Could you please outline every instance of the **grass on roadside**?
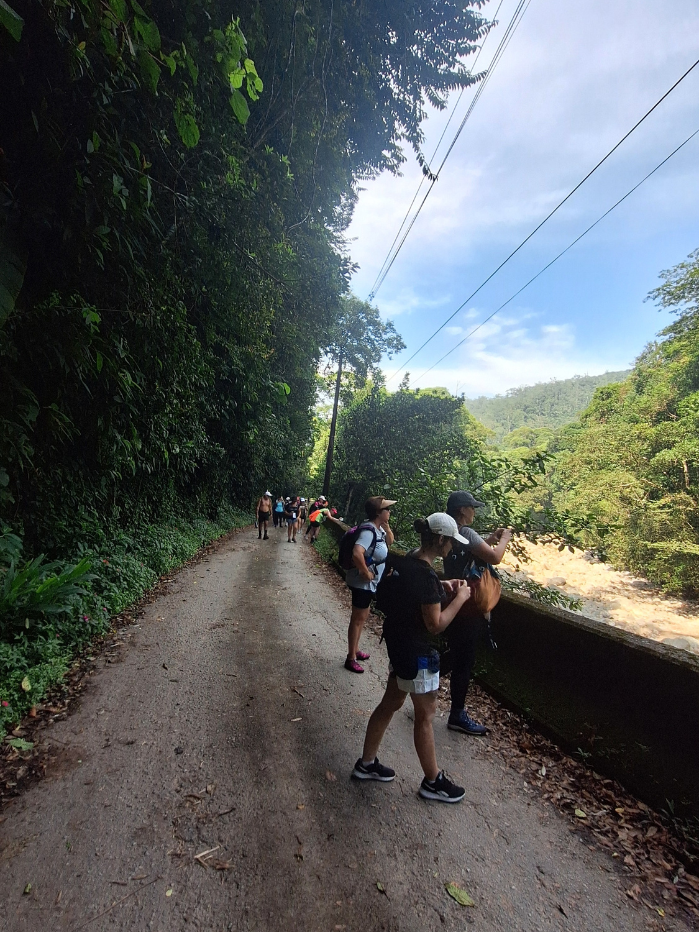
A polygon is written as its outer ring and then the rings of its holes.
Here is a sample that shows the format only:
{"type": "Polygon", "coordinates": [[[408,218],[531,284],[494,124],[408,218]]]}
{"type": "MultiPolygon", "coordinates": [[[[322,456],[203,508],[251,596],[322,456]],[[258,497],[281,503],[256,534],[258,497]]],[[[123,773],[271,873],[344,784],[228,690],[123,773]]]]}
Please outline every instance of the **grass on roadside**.
{"type": "Polygon", "coordinates": [[[21,540],[7,531],[0,536],[0,736],[45,696],[46,692],[63,678],[77,652],[93,638],[108,631],[110,618],[137,600],[164,575],[190,559],[203,547],[230,531],[251,523],[251,515],[233,508],[224,506],[214,520],[199,517],[143,526],[109,536],[101,534],[88,545],[80,543],[72,561],[48,563],[41,558],[23,560],[21,540]]]}

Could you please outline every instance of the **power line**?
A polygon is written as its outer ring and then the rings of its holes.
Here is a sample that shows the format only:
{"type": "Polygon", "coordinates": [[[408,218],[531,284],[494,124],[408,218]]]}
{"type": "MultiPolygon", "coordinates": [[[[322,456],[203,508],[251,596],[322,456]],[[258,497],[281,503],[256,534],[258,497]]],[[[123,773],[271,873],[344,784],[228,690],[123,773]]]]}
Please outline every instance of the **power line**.
{"type": "MultiPolygon", "coordinates": [[[[422,174],[419,184],[391,245],[375,280],[368,298],[369,302],[373,299],[380,285],[379,280],[391,257],[394,248],[406,223],[424,183],[426,175],[422,174]]],[[[465,92],[465,86],[460,92],[430,159],[428,164],[432,164],[434,160],[448,128],[459,106],[465,92]]],[[[478,50],[470,69],[470,74],[473,75],[474,70],[489,36],[489,31],[478,50]]],[[[494,23],[504,0],[500,1],[493,18],[494,23]]]]}
{"type": "Polygon", "coordinates": [[[403,371],[407,366],[435,337],[482,289],[523,247],[611,156],[699,64],[698,58],[683,74],[659,99],[575,186],[500,264],[430,336],[412,355],[406,362],[387,379],[387,383],[403,371]]]}
{"type": "Polygon", "coordinates": [[[627,192],[554,258],[540,270],[524,285],[507,300],[469,332],[465,337],[418,377],[415,382],[421,379],[435,368],[457,349],[465,343],[480,329],[527,288],[575,245],[654,174],[699,133],[698,128],[627,192]]]}
{"type": "MultiPolygon", "coordinates": [[[[425,178],[423,177],[414,196],[375,281],[368,299],[372,301],[386,277],[413,227],[445,164],[476,105],[525,12],[531,0],[520,0],[494,54],[483,79],[480,84],[459,127],[456,132],[436,173],[432,178],[428,190],[396,248],[396,243],[406,223],[424,182],[425,178]]],[[[464,92],[463,88],[454,109],[436,147],[432,156],[433,160],[446,132],[447,128],[464,92]]],[[[475,66],[483,46],[474,61],[475,66]]],[[[502,4],[502,0],[496,14],[502,4]]]]}

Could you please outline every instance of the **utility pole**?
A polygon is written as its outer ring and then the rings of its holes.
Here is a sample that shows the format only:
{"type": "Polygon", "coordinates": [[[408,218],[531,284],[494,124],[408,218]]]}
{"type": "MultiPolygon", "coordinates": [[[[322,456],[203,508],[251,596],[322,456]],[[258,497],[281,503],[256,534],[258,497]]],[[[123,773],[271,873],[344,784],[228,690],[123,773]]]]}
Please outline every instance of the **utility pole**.
{"type": "Polygon", "coordinates": [[[329,495],[332,469],[334,446],[339,400],[343,362],[343,351],[340,350],[338,362],[338,367],[335,388],[334,399],[330,430],[329,436],[325,470],[322,493],[327,498],[329,495]]]}

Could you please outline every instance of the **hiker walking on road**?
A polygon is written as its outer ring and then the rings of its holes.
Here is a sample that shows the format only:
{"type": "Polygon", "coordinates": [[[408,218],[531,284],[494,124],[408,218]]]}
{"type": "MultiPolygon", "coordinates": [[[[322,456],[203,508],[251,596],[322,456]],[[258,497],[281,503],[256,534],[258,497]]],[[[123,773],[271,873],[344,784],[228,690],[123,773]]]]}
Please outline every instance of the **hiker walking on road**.
{"type": "Polygon", "coordinates": [[[299,503],[298,515],[297,520],[296,530],[299,534],[306,520],[308,512],[308,508],[305,497],[301,497],[299,503]]]}
{"type": "Polygon", "coordinates": [[[365,504],[365,511],[368,520],[358,526],[352,551],[352,567],[347,570],[345,579],[352,595],[352,606],[348,634],[348,651],[344,666],[348,670],[355,673],[363,673],[364,669],[358,661],[369,660],[369,654],[358,649],[362,630],[369,615],[371,603],[384,570],[390,547],[394,540],[394,535],[389,525],[391,507],[397,503],[393,500],[387,500],[380,496],[375,496],[368,499],[365,504]]]}
{"type": "MultiPolygon", "coordinates": [[[[458,614],[446,633],[452,661],[452,671],[450,677],[451,709],[447,725],[449,729],[476,736],[484,735],[488,729],[470,717],[464,707],[475,661],[477,644],[484,626],[485,616],[470,614],[465,617],[458,614]]],[[[455,548],[444,564],[446,578],[462,578],[467,567],[475,559],[483,568],[486,564],[494,566],[501,562],[513,532],[506,528],[499,528],[485,539],[469,526],[473,523],[476,508],[484,507],[484,503],[477,500],[469,491],[454,491],[448,498],[447,513],[454,518],[459,528],[459,535],[467,541],[466,547],[455,548]]]]}
{"type": "Polygon", "coordinates": [[[274,527],[281,527],[283,522],[284,508],[284,498],[281,495],[276,501],[274,508],[274,527]]]}
{"type": "Polygon", "coordinates": [[[298,496],[293,496],[286,500],[284,512],[286,518],[288,535],[287,542],[296,542],[298,511],[300,503],[298,496]]]}
{"type": "Polygon", "coordinates": [[[439,654],[434,645],[434,637],[446,629],[471,593],[463,580],[454,580],[442,584],[433,569],[433,561],[448,554],[454,541],[463,544],[468,542],[459,536],[456,521],[445,513],[436,513],[415,522],[414,527],[421,537],[421,546],[404,557],[390,556],[391,569],[382,584],[381,610],[385,613],[384,633],[390,662],[388,682],[384,696],[369,720],[362,756],[356,763],[352,775],[356,779],[388,782],[394,779],[395,771],[379,763],[377,755],[382,738],[393,716],[402,706],[409,692],[414,706],[414,744],[425,775],[418,793],[421,797],[454,804],[464,798],[465,790],[451,782],[437,765],[433,728],[439,682],[439,654]],[[444,608],[440,604],[448,599],[447,591],[453,600],[444,608]]]}
{"type": "Polygon", "coordinates": [[[268,490],[259,499],[257,507],[258,539],[262,538],[264,530],[264,539],[268,539],[268,522],[272,516],[272,493],[268,490]]]}

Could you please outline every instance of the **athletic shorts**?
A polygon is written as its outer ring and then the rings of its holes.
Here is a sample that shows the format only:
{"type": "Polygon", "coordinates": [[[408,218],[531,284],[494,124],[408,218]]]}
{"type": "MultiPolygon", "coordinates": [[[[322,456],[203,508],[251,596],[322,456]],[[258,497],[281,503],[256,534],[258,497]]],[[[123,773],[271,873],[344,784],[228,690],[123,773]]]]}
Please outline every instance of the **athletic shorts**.
{"type": "Polygon", "coordinates": [[[365,609],[369,607],[374,596],[374,594],[371,590],[352,587],[347,587],[350,589],[352,596],[352,606],[361,609],[365,609]]]}
{"type": "Polygon", "coordinates": [[[269,512],[261,512],[261,510],[258,514],[258,522],[262,523],[270,520],[272,516],[269,512]]]}
{"type": "Polygon", "coordinates": [[[439,687],[439,673],[432,673],[427,669],[419,670],[416,678],[411,680],[406,680],[398,677],[389,664],[389,678],[395,678],[400,691],[407,693],[420,694],[426,694],[437,691],[439,687]]]}

